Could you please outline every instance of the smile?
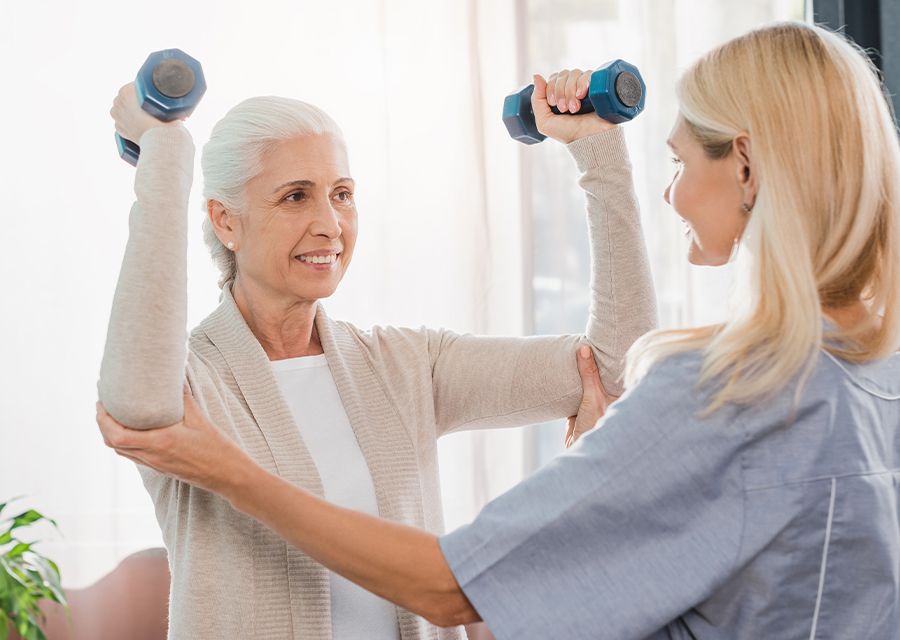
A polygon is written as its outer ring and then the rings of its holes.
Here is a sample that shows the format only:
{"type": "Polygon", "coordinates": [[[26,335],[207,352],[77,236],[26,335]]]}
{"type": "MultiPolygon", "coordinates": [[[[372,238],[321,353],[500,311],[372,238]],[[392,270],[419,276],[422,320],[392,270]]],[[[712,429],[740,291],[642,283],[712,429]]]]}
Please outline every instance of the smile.
{"type": "Polygon", "coordinates": [[[327,264],[334,263],[337,259],[338,254],[328,254],[326,255],[301,255],[297,257],[300,261],[315,264],[327,264]]]}

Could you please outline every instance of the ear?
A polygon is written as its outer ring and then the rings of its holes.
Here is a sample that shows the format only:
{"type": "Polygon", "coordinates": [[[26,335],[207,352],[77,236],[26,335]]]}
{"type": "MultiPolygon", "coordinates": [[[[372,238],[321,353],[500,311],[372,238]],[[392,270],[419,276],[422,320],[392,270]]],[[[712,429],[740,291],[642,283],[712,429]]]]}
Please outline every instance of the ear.
{"type": "Polygon", "coordinates": [[[735,166],[738,183],[743,193],[743,198],[742,202],[752,209],[759,187],[758,178],[753,159],[752,142],[748,132],[741,132],[733,139],[733,153],[736,162],[735,166]]]}
{"type": "Polygon", "coordinates": [[[207,201],[207,207],[208,215],[216,234],[222,243],[227,246],[230,241],[237,245],[239,242],[237,226],[237,216],[230,214],[223,204],[215,200],[211,199],[207,201]]]}

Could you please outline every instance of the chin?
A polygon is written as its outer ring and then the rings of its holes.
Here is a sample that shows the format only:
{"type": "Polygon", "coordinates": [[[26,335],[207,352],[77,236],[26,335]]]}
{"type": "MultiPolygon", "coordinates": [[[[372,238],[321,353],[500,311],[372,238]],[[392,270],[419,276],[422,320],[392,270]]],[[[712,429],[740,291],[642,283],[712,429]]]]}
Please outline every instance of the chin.
{"type": "Polygon", "coordinates": [[[716,256],[709,256],[702,251],[699,247],[692,243],[688,251],[687,259],[689,263],[695,266],[705,266],[716,267],[726,265],[731,255],[722,257],[716,256]]]}

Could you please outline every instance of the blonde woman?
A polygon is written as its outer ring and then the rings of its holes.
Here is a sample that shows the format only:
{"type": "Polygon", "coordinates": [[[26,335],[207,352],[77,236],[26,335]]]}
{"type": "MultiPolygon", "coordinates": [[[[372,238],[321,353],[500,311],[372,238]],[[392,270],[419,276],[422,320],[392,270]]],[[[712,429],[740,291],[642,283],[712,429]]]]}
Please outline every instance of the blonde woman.
{"type": "MultiPolygon", "coordinates": [[[[147,434],[124,431],[100,413],[99,422],[109,443],[121,453],[159,470],[216,491],[317,560],[368,589],[442,625],[483,618],[498,638],[735,639],[786,638],[894,639],[900,637],[900,187],[900,144],[876,75],[864,55],[834,33],[801,24],[779,24],[748,33],[710,52],[687,71],[676,87],[681,110],[669,140],[679,169],[665,196],[691,231],[690,262],[718,266],[734,255],[738,271],[727,321],[711,327],[649,333],[629,351],[628,391],[576,446],[484,509],[473,523],[442,538],[334,507],[258,468],[202,417],[188,398],[186,420],[169,431],[147,434]]],[[[546,89],[557,100],[572,96],[559,80],[546,89]]]]}

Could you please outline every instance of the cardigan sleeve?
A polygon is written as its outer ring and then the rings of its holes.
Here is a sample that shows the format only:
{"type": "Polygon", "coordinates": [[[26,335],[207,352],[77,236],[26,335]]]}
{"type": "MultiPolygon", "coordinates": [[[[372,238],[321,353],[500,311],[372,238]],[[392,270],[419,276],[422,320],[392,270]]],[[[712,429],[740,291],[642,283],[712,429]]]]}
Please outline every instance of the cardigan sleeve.
{"type": "Polygon", "coordinates": [[[583,394],[576,362],[576,348],[585,342],[591,346],[606,390],[615,395],[621,395],[625,353],[637,338],[656,327],[656,302],[631,174],[631,165],[620,127],[602,134],[575,141],[567,146],[580,172],[579,184],[585,191],[591,260],[590,305],[585,331],[583,335],[500,338],[460,335],[440,330],[429,334],[429,353],[432,363],[435,415],[439,434],[459,429],[516,426],[574,415],[583,394]]]}
{"type": "Polygon", "coordinates": [[[140,429],[164,427],[179,421],[183,418],[182,384],[185,378],[187,304],[186,275],[188,198],[192,182],[194,147],[189,134],[177,128],[157,127],[147,131],[140,140],[141,153],[135,176],[136,201],[130,211],[128,239],[113,302],[98,386],[100,400],[112,417],[125,426],[140,429]]]}

